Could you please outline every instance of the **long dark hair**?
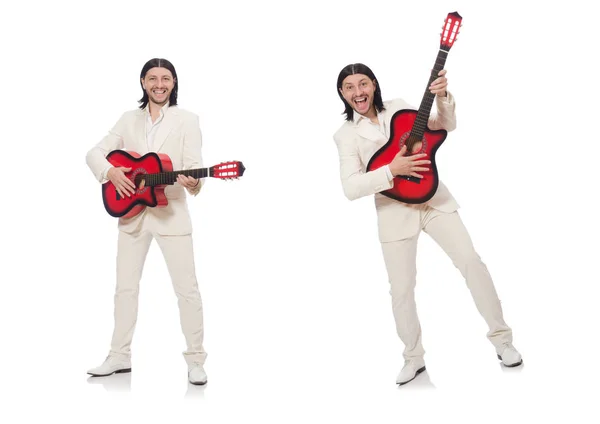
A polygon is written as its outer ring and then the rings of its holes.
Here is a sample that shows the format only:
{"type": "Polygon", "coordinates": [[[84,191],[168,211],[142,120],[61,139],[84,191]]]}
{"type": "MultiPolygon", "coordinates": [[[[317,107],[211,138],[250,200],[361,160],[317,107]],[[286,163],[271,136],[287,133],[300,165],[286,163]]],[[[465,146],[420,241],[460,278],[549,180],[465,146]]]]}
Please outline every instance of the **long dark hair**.
{"type": "Polygon", "coordinates": [[[171,73],[173,77],[174,81],[174,86],[170,94],[169,99],[169,106],[173,106],[177,105],[178,81],[177,74],[174,67],[172,63],[166,59],[160,58],[154,58],[145,63],[142,69],[140,76],[140,84],[142,88],[143,94],[142,98],[138,101],[140,104],[139,108],[144,109],[147,105],[149,101],[148,95],[144,89],[143,85],[141,81],[145,76],[148,71],[152,68],[156,67],[160,67],[168,69],[171,73]]]}
{"type": "Polygon", "coordinates": [[[375,75],[369,67],[361,63],[356,63],[345,66],[340,72],[337,81],[337,92],[344,104],[345,108],[344,112],[346,115],[346,120],[349,121],[353,120],[354,111],[350,104],[345,100],[340,90],[342,87],[343,82],[346,77],[356,74],[363,74],[370,78],[372,82],[376,82],[376,88],[374,94],[374,105],[377,111],[380,112],[385,109],[383,103],[380,86],[376,79],[375,75]]]}

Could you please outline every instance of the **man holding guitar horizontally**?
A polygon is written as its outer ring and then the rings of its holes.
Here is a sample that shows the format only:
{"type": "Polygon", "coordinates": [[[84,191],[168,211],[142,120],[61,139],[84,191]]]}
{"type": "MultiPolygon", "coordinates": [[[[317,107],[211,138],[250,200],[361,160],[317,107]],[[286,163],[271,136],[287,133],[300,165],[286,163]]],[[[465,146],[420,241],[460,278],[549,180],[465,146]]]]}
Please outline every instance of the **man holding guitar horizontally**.
{"type": "MultiPolygon", "coordinates": [[[[102,365],[87,372],[93,376],[102,376],[131,371],[131,344],[137,318],[139,285],[145,260],[152,240],[156,240],[164,256],[178,301],[181,327],[187,343],[187,349],[183,354],[188,366],[189,383],[201,385],[208,381],[203,367],[207,355],[203,347],[203,308],[196,278],[192,238],[192,227],[186,201],[186,191],[195,196],[201,190],[202,180],[179,174],[175,184],[167,186],[163,192],[169,204],[159,208],[145,208],[133,217],[125,216],[119,218],[118,229],[117,277],[114,310],[114,328],[109,355],[102,365]]],[[[177,107],[178,80],[174,67],[168,60],[154,58],[143,66],[140,78],[143,94],[139,109],[124,113],[112,129],[86,156],[87,163],[96,178],[103,183],[111,182],[118,194],[117,200],[130,198],[143,189],[144,181],[137,187],[126,174],[133,169],[112,165],[106,158],[111,151],[121,149],[141,155],[156,151],[170,158],[174,169],[183,170],[202,167],[202,138],[197,115],[177,107]]]]}
{"type": "MultiPolygon", "coordinates": [[[[417,142],[407,156],[406,142],[386,165],[367,172],[367,167],[372,158],[388,141],[393,124],[392,119],[397,110],[413,109],[401,99],[383,102],[379,83],[371,70],[363,64],[351,64],[342,69],[337,80],[338,93],[345,106],[346,121],[334,135],[339,155],[341,181],[344,193],[351,200],[374,194],[378,220],[378,231],[391,288],[392,307],[398,335],[404,344],[404,366],[397,377],[397,383],[401,385],[409,382],[425,369],[424,350],[421,341],[421,330],[415,304],[414,289],[416,282],[416,263],[417,241],[421,230],[425,231],[440,245],[463,275],[477,307],[489,327],[487,335],[503,364],[507,366],[516,366],[522,363],[521,356],[512,345],[512,331],[504,321],[501,306],[491,278],[486,267],[474,249],[471,239],[457,212],[459,206],[447,188],[440,181],[433,196],[425,202],[406,203],[382,194],[391,189],[399,175],[404,183],[408,176],[423,180],[433,163],[426,153],[418,153],[423,145],[417,142]]],[[[437,114],[426,121],[429,130],[453,130],[456,125],[454,97],[447,90],[446,70],[441,69],[432,79],[428,89],[435,97],[437,114]]]]}

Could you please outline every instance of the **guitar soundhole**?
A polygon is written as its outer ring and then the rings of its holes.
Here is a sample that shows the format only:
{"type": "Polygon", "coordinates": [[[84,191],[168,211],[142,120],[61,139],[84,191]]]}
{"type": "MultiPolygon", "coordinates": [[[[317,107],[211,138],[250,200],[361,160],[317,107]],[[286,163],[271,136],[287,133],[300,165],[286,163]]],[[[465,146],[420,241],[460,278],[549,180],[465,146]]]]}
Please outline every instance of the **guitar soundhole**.
{"type": "MultiPolygon", "coordinates": [[[[135,180],[137,175],[143,175],[147,174],[146,170],[143,168],[138,168],[132,171],[131,170],[130,178],[134,183],[135,185],[135,180]]],[[[139,183],[136,187],[136,194],[140,195],[144,193],[148,190],[149,185],[145,185],[140,191],[139,187],[139,183]]]]}
{"type": "MultiPolygon", "coordinates": [[[[427,145],[427,140],[424,135],[421,141],[421,142],[416,143],[413,147],[419,147],[419,143],[421,147],[417,150],[412,151],[411,154],[423,153],[426,151],[427,145]]],[[[399,140],[399,144],[398,147],[400,150],[404,146],[406,141],[410,135],[410,131],[403,133],[399,140]]]]}

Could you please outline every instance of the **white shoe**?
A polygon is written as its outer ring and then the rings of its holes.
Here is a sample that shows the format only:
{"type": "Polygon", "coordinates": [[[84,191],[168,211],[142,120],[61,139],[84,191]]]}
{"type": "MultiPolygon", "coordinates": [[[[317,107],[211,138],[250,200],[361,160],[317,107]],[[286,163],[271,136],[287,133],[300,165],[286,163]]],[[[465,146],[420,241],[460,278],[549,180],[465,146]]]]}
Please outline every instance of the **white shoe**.
{"type": "Polygon", "coordinates": [[[207,383],[207,376],[202,364],[197,362],[193,362],[188,368],[188,379],[191,384],[198,385],[203,385],[207,383]]]}
{"type": "Polygon", "coordinates": [[[522,358],[521,354],[517,351],[511,343],[504,343],[500,349],[497,349],[497,355],[498,357],[506,367],[514,367],[518,366],[522,364],[522,358]]]}
{"type": "Polygon", "coordinates": [[[111,375],[115,373],[126,373],[131,372],[131,361],[128,359],[124,359],[118,358],[114,356],[109,355],[106,359],[103,364],[98,367],[88,370],[87,373],[93,376],[106,376],[111,375]]]}
{"type": "Polygon", "coordinates": [[[402,385],[407,383],[413,380],[415,377],[426,369],[424,361],[421,359],[406,360],[404,366],[401,371],[398,375],[396,381],[397,385],[402,385]]]}

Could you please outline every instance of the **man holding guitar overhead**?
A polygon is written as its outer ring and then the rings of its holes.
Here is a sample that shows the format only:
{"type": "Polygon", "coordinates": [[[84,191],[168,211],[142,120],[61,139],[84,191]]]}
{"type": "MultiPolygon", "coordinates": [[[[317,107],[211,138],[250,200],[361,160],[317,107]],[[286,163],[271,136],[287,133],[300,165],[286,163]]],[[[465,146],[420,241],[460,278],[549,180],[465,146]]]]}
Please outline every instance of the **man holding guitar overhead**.
{"type": "MultiPolygon", "coordinates": [[[[93,376],[102,376],[131,371],[131,345],[137,318],[139,285],[145,260],[152,240],[156,240],[164,256],[178,301],[181,325],[188,349],[183,354],[188,366],[189,383],[202,385],[208,381],[203,367],[207,355],[203,347],[203,309],[195,272],[192,236],[192,227],[186,201],[186,191],[195,197],[202,187],[202,180],[181,174],[176,177],[176,183],[164,187],[164,197],[169,200],[159,207],[145,207],[131,216],[119,216],[118,228],[117,277],[114,310],[114,328],[109,355],[102,365],[87,372],[93,376]]],[[[87,163],[96,178],[106,186],[109,182],[116,192],[113,201],[124,201],[149,188],[144,188],[145,180],[141,180],[137,188],[129,176],[133,169],[114,165],[106,159],[111,152],[120,149],[141,155],[156,152],[169,158],[174,169],[185,170],[202,167],[202,138],[197,115],[177,107],[178,81],[174,66],[168,60],[155,58],[150,60],[143,66],[140,77],[143,95],[138,109],[125,112],[107,135],[86,154],[87,163]]]]}
{"type": "MultiPolygon", "coordinates": [[[[360,63],[348,65],[341,70],[337,82],[337,91],[345,107],[346,121],[334,135],[339,155],[341,184],[346,197],[350,200],[373,194],[378,218],[378,232],[391,288],[392,307],[398,335],[404,345],[404,365],[396,380],[399,385],[406,384],[425,370],[424,351],[421,341],[421,329],[415,305],[416,264],[417,242],[421,230],[429,234],[443,249],[463,275],[479,312],[489,327],[488,338],[496,350],[497,356],[505,366],[512,367],[522,364],[522,357],[512,344],[512,331],[504,320],[501,305],[488,270],[475,250],[469,235],[457,211],[459,206],[446,186],[438,180],[435,165],[435,152],[448,132],[456,128],[455,99],[447,89],[446,70],[442,69],[449,47],[443,43],[418,113],[401,98],[383,102],[380,84],[369,67],[360,63]],[[435,101],[437,114],[429,117],[429,109],[435,101]]],[[[449,14],[448,20],[456,18],[459,14],[449,14]]]]}

